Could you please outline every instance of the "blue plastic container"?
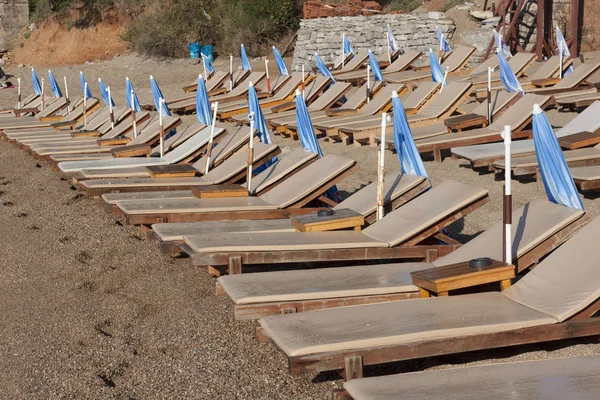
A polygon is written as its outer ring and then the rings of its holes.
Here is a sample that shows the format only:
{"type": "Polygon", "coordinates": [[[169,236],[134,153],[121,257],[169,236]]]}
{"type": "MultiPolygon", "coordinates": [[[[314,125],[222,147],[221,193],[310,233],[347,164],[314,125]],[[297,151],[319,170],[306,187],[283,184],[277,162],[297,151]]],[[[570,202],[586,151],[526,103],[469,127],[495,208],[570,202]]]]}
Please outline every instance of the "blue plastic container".
{"type": "Polygon", "coordinates": [[[190,58],[194,59],[195,58],[200,58],[201,45],[197,42],[193,42],[195,43],[191,43],[187,46],[190,53],[190,58]]]}
{"type": "Polygon", "coordinates": [[[211,45],[206,45],[201,47],[201,51],[203,55],[207,58],[210,63],[214,62],[213,46],[211,45]]]}

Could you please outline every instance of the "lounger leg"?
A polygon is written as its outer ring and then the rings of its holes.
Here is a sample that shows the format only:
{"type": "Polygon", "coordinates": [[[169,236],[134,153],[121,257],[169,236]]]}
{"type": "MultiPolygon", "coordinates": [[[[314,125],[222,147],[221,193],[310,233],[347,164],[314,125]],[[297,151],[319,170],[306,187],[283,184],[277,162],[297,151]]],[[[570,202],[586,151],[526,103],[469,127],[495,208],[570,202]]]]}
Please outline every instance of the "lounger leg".
{"type": "Polygon", "coordinates": [[[511,280],[504,280],[500,282],[500,285],[501,291],[508,289],[511,285],[511,280]]]}
{"type": "Polygon", "coordinates": [[[345,358],[344,379],[347,381],[354,379],[358,379],[363,378],[363,365],[361,356],[354,356],[345,358]]]}
{"type": "Polygon", "coordinates": [[[438,259],[439,255],[438,254],[438,250],[436,249],[428,249],[427,251],[426,249],[426,254],[425,261],[428,262],[432,262],[438,259]]]}
{"type": "Polygon", "coordinates": [[[430,292],[426,290],[421,288],[419,288],[419,293],[421,298],[427,298],[431,297],[430,292]]]}
{"type": "Polygon", "coordinates": [[[242,260],[240,256],[229,257],[229,264],[228,273],[231,275],[237,274],[241,274],[242,272],[242,260]]]}
{"type": "Polygon", "coordinates": [[[257,341],[261,343],[265,343],[268,342],[269,339],[267,335],[265,335],[264,330],[262,327],[257,327],[256,330],[256,337],[257,341]]]}
{"type": "Polygon", "coordinates": [[[345,389],[341,388],[337,388],[332,391],[332,400],[352,400],[352,398],[345,389]]]}
{"type": "Polygon", "coordinates": [[[441,150],[439,147],[435,147],[433,150],[434,161],[440,163],[444,160],[442,160],[441,150]]]}

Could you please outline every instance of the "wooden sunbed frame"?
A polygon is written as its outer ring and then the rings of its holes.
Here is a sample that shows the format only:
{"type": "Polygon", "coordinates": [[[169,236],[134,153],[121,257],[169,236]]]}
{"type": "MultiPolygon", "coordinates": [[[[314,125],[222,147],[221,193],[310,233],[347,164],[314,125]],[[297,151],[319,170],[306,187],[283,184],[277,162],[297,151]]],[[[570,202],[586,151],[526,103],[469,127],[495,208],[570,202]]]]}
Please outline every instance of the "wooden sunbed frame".
{"type": "MultiPolygon", "coordinates": [[[[288,357],[289,372],[294,375],[305,373],[316,373],[324,371],[338,371],[347,380],[363,377],[363,366],[467,352],[513,346],[600,335],[600,316],[593,317],[600,309],[600,299],[598,299],[583,310],[564,322],[511,330],[501,332],[448,338],[395,345],[369,347],[369,348],[344,351],[332,351],[306,355],[288,357]]],[[[257,328],[257,338],[261,343],[269,340],[262,328],[257,328]]]]}
{"type": "MultiPolygon", "coordinates": [[[[419,292],[411,292],[395,293],[379,295],[365,295],[330,298],[257,303],[253,304],[234,304],[234,314],[236,319],[257,319],[269,315],[302,312],[356,305],[420,298],[419,292]]],[[[586,212],[579,218],[523,254],[513,262],[518,273],[535,267],[540,259],[544,257],[569,239],[583,226],[590,222],[593,218],[586,212]]],[[[216,282],[216,295],[226,295],[218,281],[216,282]]],[[[377,264],[372,266],[377,269],[377,264]]]]}
{"type": "MultiPolygon", "coordinates": [[[[535,166],[517,167],[512,168],[511,175],[514,179],[520,179],[525,180],[533,178],[535,180],[541,182],[539,167],[540,166],[536,165],[535,166]]],[[[600,165],[600,156],[598,157],[581,160],[567,161],[567,167],[582,167],[600,165]]],[[[496,176],[498,180],[501,175],[503,176],[505,169],[496,167],[490,164],[489,168],[496,176]]],[[[513,157],[513,160],[518,160],[519,156],[522,157],[530,156],[536,153],[530,153],[528,154],[523,154],[513,157]]],[[[592,190],[594,185],[590,184],[591,185],[583,185],[588,187],[583,189],[581,190],[592,190]]]]}
{"type": "Polygon", "coordinates": [[[270,251],[224,252],[205,254],[197,253],[186,244],[179,245],[180,250],[189,256],[194,266],[208,267],[210,273],[219,273],[222,269],[230,274],[237,274],[242,273],[243,265],[260,264],[276,264],[308,262],[356,261],[377,260],[412,259],[425,260],[429,262],[449,253],[461,246],[459,242],[439,233],[444,228],[485,204],[490,200],[487,194],[481,198],[469,204],[408,240],[397,246],[384,248],[378,247],[347,249],[302,250],[270,251]],[[442,245],[436,244],[430,245],[421,243],[432,237],[447,244],[442,245]]]}

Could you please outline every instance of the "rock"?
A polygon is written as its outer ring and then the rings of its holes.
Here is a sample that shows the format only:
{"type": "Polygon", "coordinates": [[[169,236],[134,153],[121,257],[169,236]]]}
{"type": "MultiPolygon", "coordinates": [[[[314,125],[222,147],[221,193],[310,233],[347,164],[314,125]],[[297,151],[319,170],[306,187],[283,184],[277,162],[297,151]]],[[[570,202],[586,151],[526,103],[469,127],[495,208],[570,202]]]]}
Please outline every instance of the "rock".
{"type": "Polygon", "coordinates": [[[493,15],[492,11],[487,11],[489,10],[484,11],[480,10],[471,10],[469,14],[473,17],[479,20],[485,20],[493,17],[493,15]]]}
{"type": "Polygon", "coordinates": [[[23,68],[24,66],[24,64],[20,63],[22,64],[18,64],[18,68],[23,68]]]}
{"type": "Polygon", "coordinates": [[[484,25],[489,25],[496,26],[499,22],[500,18],[498,15],[497,17],[493,17],[485,20],[481,22],[484,25]]]}
{"type": "Polygon", "coordinates": [[[466,4],[464,5],[459,5],[455,7],[455,9],[460,11],[465,10],[467,10],[471,8],[473,6],[469,5],[466,5],[466,4]]]}
{"type": "Polygon", "coordinates": [[[465,0],[464,5],[469,6],[475,6],[476,4],[474,2],[466,1],[465,0]]]}

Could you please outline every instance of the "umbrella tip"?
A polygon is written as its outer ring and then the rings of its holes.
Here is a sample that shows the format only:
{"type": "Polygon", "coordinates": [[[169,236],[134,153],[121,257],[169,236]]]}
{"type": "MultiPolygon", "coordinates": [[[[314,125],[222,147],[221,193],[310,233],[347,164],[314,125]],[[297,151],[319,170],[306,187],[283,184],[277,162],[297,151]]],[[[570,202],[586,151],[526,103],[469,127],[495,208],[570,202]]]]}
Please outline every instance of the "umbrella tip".
{"type": "Polygon", "coordinates": [[[533,110],[533,114],[535,115],[543,113],[543,112],[540,106],[536,103],[535,105],[534,103],[533,110]]]}
{"type": "Polygon", "coordinates": [[[150,78],[151,80],[154,79],[152,75],[150,75],[150,78]]]}
{"type": "Polygon", "coordinates": [[[399,96],[397,91],[395,89],[392,94],[392,98],[398,98],[399,96]]]}
{"type": "Polygon", "coordinates": [[[432,48],[429,48],[429,52],[433,52],[432,48]]]}
{"type": "Polygon", "coordinates": [[[296,89],[295,94],[297,96],[301,95],[301,93],[300,89],[296,89]]]}
{"type": "Polygon", "coordinates": [[[251,80],[249,83],[249,86],[253,86],[253,84],[251,80]]]}

